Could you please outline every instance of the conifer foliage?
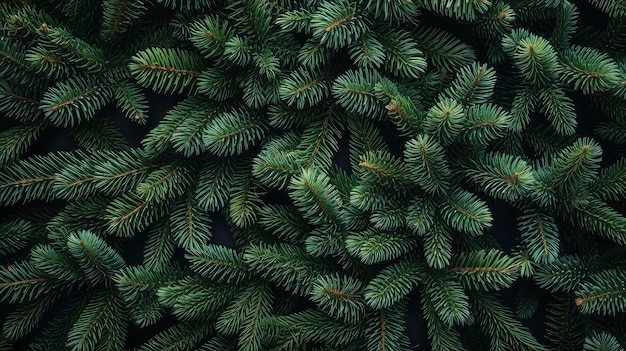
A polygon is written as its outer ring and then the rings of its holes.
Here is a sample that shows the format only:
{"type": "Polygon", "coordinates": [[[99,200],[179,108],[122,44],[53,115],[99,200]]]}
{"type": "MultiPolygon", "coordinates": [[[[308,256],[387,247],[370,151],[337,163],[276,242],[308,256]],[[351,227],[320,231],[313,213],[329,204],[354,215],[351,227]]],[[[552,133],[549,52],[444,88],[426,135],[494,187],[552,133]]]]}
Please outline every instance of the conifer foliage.
{"type": "Polygon", "coordinates": [[[224,350],[398,351],[403,350],[624,350],[626,346],[626,60],[626,8],[622,1],[596,0],[4,0],[0,5],[0,304],[0,349],[91,351],[224,350]],[[32,152],[41,136],[61,130],[70,134],[78,146],[76,150],[32,152]],[[176,102],[160,121],[151,116],[149,97],[173,95],[176,102]],[[138,147],[132,147],[121,131],[149,123],[150,128],[138,147]],[[232,237],[232,246],[216,239],[223,218],[232,237]],[[514,213],[507,228],[498,227],[501,206],[514,213]]]}

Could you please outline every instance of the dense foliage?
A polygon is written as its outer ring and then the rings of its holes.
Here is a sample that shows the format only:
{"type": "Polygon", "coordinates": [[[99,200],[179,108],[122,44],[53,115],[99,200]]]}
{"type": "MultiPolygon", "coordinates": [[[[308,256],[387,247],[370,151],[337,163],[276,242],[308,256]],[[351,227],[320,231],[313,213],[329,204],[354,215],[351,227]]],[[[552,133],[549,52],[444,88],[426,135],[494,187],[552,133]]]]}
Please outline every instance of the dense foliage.
{"type": "Polygon", "coordinates": [[[626,346],[626,112],[626,2],[611,0],[3,0],[0,7],[0,297],[8,312],[1,315],[0,350],[242,350],[440,350],[623,350],[626,346]],[[67,131],[79,148],[41,154],[33,147],[45,134],[67,131]],[[177,102],[160,121],[152,120],[149,96],[171,96],[177,102]],[[138,147],[131,147],[121,130],[153,125],[138,147]],[[216,240],[214,223],[225,218],[233,245],[216,240]],[[496,208],[509,208],[512,225],[496,231],[496,208]],[[416,320],[426,343],[410,338],[406,320],[416,320]],[[149,335],[139,343],[131,341],[137,332],[149,335]],[[117,112],[126,116],[122,124],[110,117],[117,112]]]}

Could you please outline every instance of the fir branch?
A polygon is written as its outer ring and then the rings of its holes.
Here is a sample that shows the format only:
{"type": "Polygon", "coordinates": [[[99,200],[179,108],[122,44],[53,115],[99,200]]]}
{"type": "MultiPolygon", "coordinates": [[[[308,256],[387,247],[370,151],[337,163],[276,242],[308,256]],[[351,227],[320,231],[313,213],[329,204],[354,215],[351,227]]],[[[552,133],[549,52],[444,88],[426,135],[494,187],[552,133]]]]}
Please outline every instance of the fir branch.
{"type": "Polygon", "coordinates": [[[498,343],[503,345],[507,345],[515,350],[547,350],[545,346],[539,343],[526,327],[513,317],[512,313],[506,308],[494,297],[484,293],[471,293],[470,297],[472,308],[480,325],[482,330],[489,336],[493,343],[498,343]]]}
{"type": "Polygon", "coordinates": [[[191,268],[199,274],[210,279],[231,283],[239,283],[249,279],[249,272],[243,261],[242,255],[236,251],[215,245],[210,245],[200,248],[195,248],[189,251],[192,253],[185,256],[191,263],[191,268]]]}
{"type": "Polygon", "coordinates": [[[444,197],[444,203],[441,208],[442,214],[442,218],[451,226],[456,229],[476,236],[481,234],[483,230],[490,227],[493,219],[490,212],[485,203],[477,198],[474,194],[460,190],[457,190],[444,197]]]}
{"type": "Polygon", "coordinates": [[[0,4],[0,166],[0,298],[7,306],[0,349],[59,350],[229,350],[396,351],[413,348],[411,319],[420,319],[432,350],[621,350],[625,335],[624,248],[626,237],[624,163],[619,157],[626,135],[626,36],[622,34],[624,5],[606,0],[575,1],[555,0],[509,1],[301,0],[67,0],[62,2],[9,0],[0,4]],[[513,249],[501,246],[491,224],[506,225],[505,213],[517,215],[513,249]],[[518,318],[543,318],[546,346],[539,342],[518,318]],[[136,343],[127,333],[135,328],[160,328],[160,332],[136,343]],[[495,292],[514,295],[515,314],[497,300],[495,292]],[[603,27],[590,19],[598,12],[608,19],[603,27]],[[70,135],[70,144],[59,145],[57,135],[70,135]],[[163,118],[151,118],[171,100],[163,118]]]}
{"type": "Polygon", "coordinates": [[[515,279],[516,263],[509,257],[505,256],[502,252],[495,250],[482,250],[460,255],[454,258],[449,269],[459,275],[460,280],[463,285],[473,289],[482,290],[498,290],[510,286],[515,279]]]}
{"type": "Polygon", "coordinates": [[[244,261],[253,269],[255,273],[267,278],[279,285],[297,294],[305,295],[310,292],[312,282],[320,275],[327,272],[327,267],[323,265],[321,260],[312,257],[305,253],[302,249],[297,246],[284,244],[273,245],[261,244],[249,246],[243,256],[244,261]]]}
{"type": "Polygon", "coordinates": [[[340,212],[343,204],[336,188],[331,184],[327,175],[313,170],[302,170],[300,177],[293,177],[290,185],[292,200],[294,201],[304,217],[308,219],[314,224],[320,224],[329,223],[341,228],[343,225],[340,219],[340,212]]]}
{"type": "Polygon", "coordinates": [[[190,191],[174,204],[174,209],[170,214],[170,229],[172,232],[172,239],[176,240],[179,247],[189,250],[195,247],[201,247],[205,245],[209,242],[212,236],[211,231],[211,220],[199,208],[198,203],[192,192],[190,191]]]}
{"type": "Polygon", "coordinates": [[[432,193],[437,193],[445,191],[449,185],[450,173],[447,160],[444,154],[443,147],[429,135],[419,135],[417,138],[409,140],[406,144],[404,154],[407,165],[418,175],[414,181],[427,192],[432,193]]]}
{"type": "Polygon", "coordinates": [[[46,118],[50,120],[54,125],[67,127],[76,125],[84,121],[92,119],[97,111],[105,105],[109,100],[111,96],[111,91],[104,84],[98,83],[94,80],[85,80],[80,78],[76,78],[55,85],[47,90],[42,99],[39,108],[44,111],[46,118]]]}
{"type": "Polygon", "coordinates": [[[389,266],[378,273],[369,283],[366,287],[364,295],[365,301],[371,308],[378,309],[389,308],[400,301],[408,295],[421,279],[423,275],[419,274],[421,267],[415,262],[407,259],[389,266]]]}
{"type": "Polygon", "coordinates": [[[151,88],[158,92],[164,92],[181,93],[187,89],[193,90],[193,86],[197,77],[201,75],[201,71],[204,66],[202,59],[195,53],[178,49],[149,48],[136,54],[129,65],[129,70],[133,76],[141,86],[151,88]]]}

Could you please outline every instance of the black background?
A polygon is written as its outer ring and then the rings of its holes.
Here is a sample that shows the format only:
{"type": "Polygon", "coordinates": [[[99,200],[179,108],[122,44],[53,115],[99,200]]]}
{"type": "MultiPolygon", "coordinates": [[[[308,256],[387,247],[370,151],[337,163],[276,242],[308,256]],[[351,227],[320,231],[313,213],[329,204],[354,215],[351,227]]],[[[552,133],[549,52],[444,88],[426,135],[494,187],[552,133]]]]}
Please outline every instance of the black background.
{"type": "MultiPolygon", "coordinates": [[[[107,106],[100,113],[105,116],[109,116],[128,141],[131,147],[141,147],[141,141],[151,129],[155,127],[171,107],[184,98],[183,95],[173,96],[147,92],[150,106],[149,118],[145,125],[137,125],[126,118],[113,106],[107,106]]],[[[490,206],[494,220],[493,225],[489,233],[495,238],[505,251],[510,252],[514,245],[517,232],[515,220],[515,209],[503,201],[491,201],[490,206]]],[[[34,143],[25,157],[57,151],[69,151],[79,148],[67,128],[51,127],[34,143]]],[[[416,293],[413,293],[409,301],[409,312],[407,316],[407,333],[413,346],[418,346],[417,350],[426,350],[430,349],[426,331],[426,324],[418,317],[419,303],[416,293]]],[[[131,324],[127,341],[127,347],[138,347],[152,336],[176,322],[176,318],[172,316],[167,316],[154,325],[146,328],[139,328],[131,324]]],[[[213,213],[212,218],[213,243],[230,247],[235,247],[235,242],[231,235],[226,221],[221,214],[213,213]]],[[[128,265],[136,265],[141,264],[145,234],[141,233],[125,242],[123,255],[128,265]]],[[[349,168],[347,142],[345,138],[340,143],[340,149],[335,158],[336,163],[344,168],[349,168]]],[[[533,330],[535,335],[541,340],[543,315],[539,314],[536,318],[525,323],[533,330]]],[[[27,350],[27,345],[37,334],[37,330],[27,337],[18,341],[15,346],[17,350],[27,350]]],[[[515,285],[502,293],[506,305],[513,306],[515,285]]],[[[54,306],[40,326],[44,325],[58,311],[64,307],[62,301],[54,306]]],[[[7,303],[1,303],[0,312],[6,313],[10,308],[7,303]]],[[[270,202],[280,202],[282,196],[270,197],[270,202]]],[[[182,255],[177,255],[177,260],[183,264],[187,264],[182,255]]],[[[4,258],[2,263],[6,264],[18,258],[4,258]]],[[[61,201],[53,203],[60,208],[63,204],[61,201]]],[[[393,140],[393,135],[387,135],[386,140],[393,140]]],[[[402,145],[391,145],[398,148],[402,145]]],[[[24,210],[29,209],[27,204],[24,210]]]]}
{"type": "MultiPolygon", "coordinates": [[[[184,98],[184,95],[165,95],[147,92],[150,106],[149,117],[145,125],[138,125],[125,118],[114,106],[110,105],[99,112],[102,116],[108,116],[123,134],[131,147],[141,147],[141,141],[150,130],[155,127],[171,107],[184,98]]],[[[514,246],[518,235],[516,225],[516,210],[503,201],[488,200],[495,222],[488,233],[500,244],[505,252],[510,252],[514,246]]],[[[54,151],[67,151],[76,149],[78,145],[73,141],[68,128],[51,127],[30,147],[25,157],[38,154],[44,154],[54,151]]],[[[409,302],[409,312],[407,316],[407,333],[413,346],[420,350],[430,349],[426,331],[426,325],[418,318],[419,302],[414,292],[409,302]]],[[[580,117],[577,133],[580,136],[592,136],[593,127],[601,119],[596,111],[590,107],[587,98],[575,94],[576,111],[580,117]]],[[[167,316],[153,326],[146,328],[138,328],[131,325],[128,336],[127,347],[137,347],[161,330],[176,322],[175,317],[167,316]]],[[[224,218],[218,214],[211,214],[213,221],[213,242],[234,248],[235,244],[224,218]]],[[[128,265],[141,264],[145,235],[140,234],[126,242],[124,256],[128,265]]],[[[588,23],[598,28],[604,26],[607,18],[592,7],[581,2],[579,6],[582,18],[588,23]]],[[[523,321],[540,341],[544,340],[543,336],[545,315],[541,305],[535,318],[523,321]]],[[[603,166],[610,164],[617,158],[626,154],[624,147],[601,141],[604,153],[603,166]]],[[[507,306],[513,307],[516,289],[516,283],[512,287],[502,292],[501,297],[507,306]]],[[[347,143],[345,138],[341,143],[341,147],[335,161],[344,168],[347,164],[347,143]]],[[[26,350],[26,346],[37,334],[37,330],[30,336],[17,342],[15,350],[26,350]]],[[[0,132],[9,128],[16,123],[5,117],[0,118],[0,132]]],[[[436,26],[445,28],[445,20],[433,17],[430,22],[436,26]]],[[[10,308],[6,302],[0,304],[0,316],[6,315],[10,308]]],[[[0,257],[0,264],[7,264],[18,259],[18,257],[0,257]]],[[[48,314],[42,325],[61,307],[58,303],[48,314]]],[[[460,328],[464,337],[470,337],[468,329],[460,328]]],[[[394,140],[395,136],[387,135],[387,140],[394,140]]],[[[464,28],[457,28],[458,32],[463,32],[464,28]]],[[[402,145],[391,146],[400,149],[402,145]]],[[[23,210],[28,210],[28,204],[23,210]]]]}

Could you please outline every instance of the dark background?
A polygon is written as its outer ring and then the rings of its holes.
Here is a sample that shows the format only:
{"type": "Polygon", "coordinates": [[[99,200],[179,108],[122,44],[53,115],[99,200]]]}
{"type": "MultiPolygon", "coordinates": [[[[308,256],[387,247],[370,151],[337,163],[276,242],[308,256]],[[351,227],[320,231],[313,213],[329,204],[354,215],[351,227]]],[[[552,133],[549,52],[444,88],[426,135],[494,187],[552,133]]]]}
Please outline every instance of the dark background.
{"type": "MultiPolygon", "coordinates": [[[[150,106],[149,117],[145,125],[138,125],[130,121],[113,106],[107,106],[100,112],[104,116],[108,116],[123,134],[131,147],[141,147],[141,141],[151,129],[155,127],[171,107],[184,98],[183,95],[174,96],[147,92],[150,106]]],[[[490,208],[493,214],[494,222],[489,234],[495,238],[505,251],[510,252],[514,245],[517,233],[515,217],[515,209],[503,201],[491,201],[490,208]]],[[[68,128],[50,127],[35,142],[24,157],[56,151],[70,151],[78,148],[68,128]]],[[[418,346],[417,350],[429,350],[429,344],[425,323],[418,317],[419,303],[416,293],[412,293],[409,302],[409,312],[407,316],[407,333],[413,346],[418,346]]],[[[161,330],[165,329],[176,322],[176,318],[172,316],[167,316],[154,325],[146,328],[139,328],[131,324],[128,336],[127,347],[138,347],[161,330]]],[[[225,219],[219,214],[212,214],[212,227],[213,237],[212,242],[233,248],[235,244],[225,219]]],[[[145,234],[141,233],[125,242],[123,255],[128,265],[136,265],[141,264],[145,234]]],[[[335,157],[336,163],[344,168],[349,168],[347,140],[343,139],[340,143],[340,149],[335,157]]],[[[544,316],[540,313],[536,318],[526,321],[526,325],[530,327],[538,338],[542,341],[543,323],[544,316]]],[[[37,335],[40,330],[36,329],[30,336],[21,340],[16,343],[16,350],[27,350],[27,346],[37,335]]],[[[502,296],[506,304],[513,307],[513,300],[515,293],[515,285],[503,292],[502,296]]],[[[63,308],[63,302],[56,304],[39,326],[44,325],[55,313],[63,308]]],[[[7,303],[0,303],[0,315],[5,314],[10,308],[7,303]]],[[[275,202],[281,202],[281,196],[272,198],[270,193],[270,201],[275,202]]],[[[178,255],[180,263],[187,264],[182,255],[178,255]]],[[[9,123],[2,126],[1,131],[6,129],[14,123],[9,123]]],[[[0,263],[5,264],[11,258],[2,258],[0,263]]],[[[59,209],[63,206],[63,202],[55,202],[59,209]]],[[[386,140],[393,140],[394,136],[387,135],[386,140]]],[[[402,145],[390,145],[399,149],[402,145]]],[[[27,210],[28,204],[22,209],[27,210]]]]}
{"type": "MultiPolygon", "coordinates": [[[[137,125],[126,118],[112,105],[105,107],[99,114],[109,117],[123,134],[131,147],[141,147],[141,141],[148,132],[157,125],[169,109],[184,97],[184,95],[166,95],[147,92],[150,106],[149,117],[145,125],[137,125]]],[[[515,209],[503,201],[490,200],[489,205],[493,214],[494,222],[489,234],[500,244],[505,252],[510,252],[515,245],[517,233],[515,209]]],[[[49,127],[35,142],[24,157],[56,151],[70,151],[78,147],[67,128],[49,127]]],[[[409,312],[407,316],[407,333],[413,346],[420,350],[429,350],[429,344],[425,324],[418,316],[419,302],[414,292],[409,302],[409,312]]],[[[593,128],[601,118],[596,110],[591,107],[587,98],[575,94],[575,102],[579,117],[578,136],[592,136],[593,128]]],[[[131,325],[128,336],[127,347],[137,347],[161,330],[176,322],[175,317],[167,316],[156,325],[146,328],[138,328],[131,325]]],[[[234,248],[234,242],[224,218],[218,214],[213,214],[213,242],[234,248]]],[[[145,235],[138,235],[126,242],[124,258],[129,265],[140,264],[145,235]]],[[[607,18],[592,7],[581,2],[579,7],[581,15],[585,22],[599,28],[605,26],[607,18]]],[[[544,325],[545,315],[542,302],[535,317],[531,319],[523,321],[533,332],[540,342],[544,340],[544,325]]],[[[626,154],[624,147],[600,141],[604,150],[603,166],[610,164],[616,159],[626,154]]],[[[517,284],[502,292],[501,297],[507,306],[513,308],[517,284]]],[[[338,164],[343,167],[348,166],[346,143],[345,138],[341,144],[341,148],[336,159],[338,164]]],[[[16,123],[2,116],[0,120],[0,131],[6,130],[16,123]]],[[[26,350],[26,346],[32,339],[26,338],[16,343],[16,350],[26,350]]],[[[0,303],[0,316],[5,315],[10,308],[7,303],[0,303]]],[[[7,264],[15,258],[0,257],[0,264],[7,264]]],[[[48,313],[48,317],[53,316],[56,310],[60,309],[62,304],[57,303],[54,309],[48,313]]],[[[431,22],[441,28],[441,19],[433,17],[431,22]]],[[[469,337],[467,328],[460,328],[463,337],[469,337]]],[[[395,136],[388,134],[386,140],[394,140],[395,136]]],[[[31,336],[37,336],[36,331],[31,336]]],[[[56,205],[62,206],[62,202],[56,205]]]]}

